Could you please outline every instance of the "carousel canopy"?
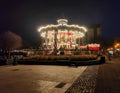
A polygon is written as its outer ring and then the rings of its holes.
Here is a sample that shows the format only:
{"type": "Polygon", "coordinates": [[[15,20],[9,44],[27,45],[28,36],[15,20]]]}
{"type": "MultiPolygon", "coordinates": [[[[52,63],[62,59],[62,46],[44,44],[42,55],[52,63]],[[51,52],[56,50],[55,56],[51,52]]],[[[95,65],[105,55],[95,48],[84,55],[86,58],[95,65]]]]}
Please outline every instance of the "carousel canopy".
{"type": "Polygon", "coordinates": [[[61,34],[69,35],[67,36],[71,35],[75,36],[79,38],[79,37],[83,37],[84,35],[87,31],[87,29],[86,28],[82,26],[76,25],[72,24],[74,25],[68,25],[68,20],[66,19],[59,19],[57,20],[58,24],[56,25],[50,24],[52,25],[41,26],[38,30],[41,34],[42,37],[46,37],[45,36],[47,32],[49,36],[51,36],[55,34],[55,32],[57,32],[59,36],[61,34]]]}

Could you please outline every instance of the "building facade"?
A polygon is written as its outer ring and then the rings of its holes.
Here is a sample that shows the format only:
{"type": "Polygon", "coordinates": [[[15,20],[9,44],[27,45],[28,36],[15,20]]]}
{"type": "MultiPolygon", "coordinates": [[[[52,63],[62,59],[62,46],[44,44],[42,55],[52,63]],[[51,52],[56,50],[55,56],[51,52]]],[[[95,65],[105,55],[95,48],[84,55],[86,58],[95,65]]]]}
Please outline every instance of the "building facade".
{"type": "Polygon", "coordinates": [[[91,44],[91,43],[95,44],[93,43],[102,44],[102,28],[100,24],[96,24],[94,25],[85,26],[87,27],[87,32],[85,36],[86,37],[84,37],[82,42],[84,42],[86,44],[91,44]]]}

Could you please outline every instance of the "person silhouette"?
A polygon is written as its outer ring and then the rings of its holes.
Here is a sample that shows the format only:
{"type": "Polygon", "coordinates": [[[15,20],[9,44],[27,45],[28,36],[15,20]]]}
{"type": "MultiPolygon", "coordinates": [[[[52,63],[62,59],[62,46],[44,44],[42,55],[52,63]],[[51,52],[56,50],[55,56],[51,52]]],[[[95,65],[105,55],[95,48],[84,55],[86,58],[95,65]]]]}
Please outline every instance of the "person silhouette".
{"type": "Polygon", "coordinates": [[[13,65],[17,65],[17,57],[15,55],[13,58],[13,65]]]}

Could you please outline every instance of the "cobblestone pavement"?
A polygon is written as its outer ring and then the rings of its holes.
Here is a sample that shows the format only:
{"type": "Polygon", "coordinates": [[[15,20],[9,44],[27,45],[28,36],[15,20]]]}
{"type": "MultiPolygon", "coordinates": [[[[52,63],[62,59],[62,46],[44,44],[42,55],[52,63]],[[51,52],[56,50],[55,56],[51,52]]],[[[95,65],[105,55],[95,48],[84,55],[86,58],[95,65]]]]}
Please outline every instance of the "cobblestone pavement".
{"type": "Polygon", "coordinates": [[[96,80],[98,72],[98,70],[99,66],[91,66],[87,67],[87,68],[78,78],[72,85],[65,93],[94,93],[95,88],[96,84],[96,80]]]}
{"type": "Polygon", "coordinates": [[[120,93],[120,57],[116,57],[118,58],[114,58],[110,61],[107,59],[105,64],[98,65],[94,66],[91,66],[87,67],[87,68],[78,78],[72,85],[65,93],[120,93]]]}
{"type": "Polygon", "coordinates": [[[33,65],[29,66],[27,65],[7,66],[1,66],[0,69],[0,93],[120,93],[120,57],[116,58],[115,58],[110,61],[109,62],[108,58],[105,64],[98,65],[84,66],[80,66],[76,68],[75,67],[57,66],[48,66],[36,65],[38,66],[33,65]]]}

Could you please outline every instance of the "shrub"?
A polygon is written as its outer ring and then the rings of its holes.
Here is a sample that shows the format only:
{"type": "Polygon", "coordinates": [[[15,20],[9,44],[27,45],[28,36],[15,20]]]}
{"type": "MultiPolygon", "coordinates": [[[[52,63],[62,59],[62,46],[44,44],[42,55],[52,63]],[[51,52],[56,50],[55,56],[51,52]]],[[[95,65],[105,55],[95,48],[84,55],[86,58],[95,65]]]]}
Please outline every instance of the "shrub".
{"type": "Polygon", "coordinates": [[[69,59],[77,61],[84,61],[93,60],[97,59],[97,55],[75,55],[69,56],[65,55],[53,56],[55,55],[51,56],[39,55],[35,55],[37,56],[24,57],[20,60],[49,60],[47,61],[52,60],[68,60],[69,59]]]}

